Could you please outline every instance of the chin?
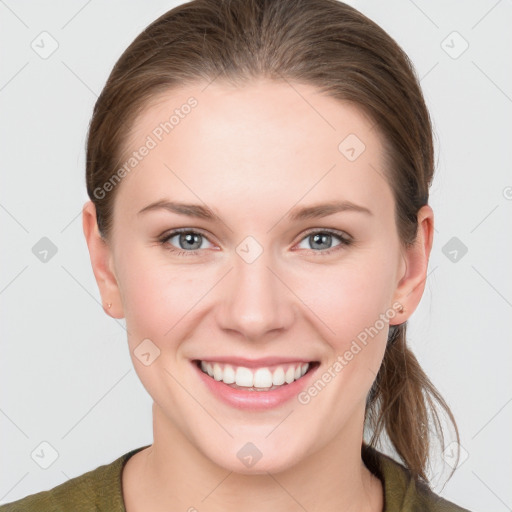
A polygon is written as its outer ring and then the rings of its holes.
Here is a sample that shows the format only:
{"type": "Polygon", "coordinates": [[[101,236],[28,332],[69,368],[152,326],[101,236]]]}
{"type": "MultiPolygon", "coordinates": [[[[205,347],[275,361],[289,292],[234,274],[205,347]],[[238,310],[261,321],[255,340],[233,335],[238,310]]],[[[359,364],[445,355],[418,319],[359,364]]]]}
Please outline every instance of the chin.
{"type": "Polygon", "coordinates": [[[209,454],[204,452],[207,457],[217,465],[235,473],[246,475],[262,475],[279,473],[287,470],[299,463],[301,458],[299,453],[292,453],[290,445],[277,448],[267,441],[252,443],[250,441],[242,443],[233,443],[237,446],[228,447],[224,447],[220,453],[209,454]],[[232,452],[234,456],[228,456],[232,452]]]}

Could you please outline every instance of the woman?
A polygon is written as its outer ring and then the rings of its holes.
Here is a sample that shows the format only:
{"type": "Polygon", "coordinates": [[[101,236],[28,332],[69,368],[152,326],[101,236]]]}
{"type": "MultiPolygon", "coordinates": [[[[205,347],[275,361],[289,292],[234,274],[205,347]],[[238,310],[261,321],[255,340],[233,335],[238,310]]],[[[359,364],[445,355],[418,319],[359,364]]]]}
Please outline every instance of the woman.
{"type": "Polygon", "coordinates": [[[382,29],[354,9],[336,0],[195,0],[167,12],[142,32],[118,60],[95,106],[88,137],[86,180],[90,200],[83,207],[83,226],[93,269],[107,314],[126,319],[130,351],[136,372],[153,400],[154,444],[135,449],[114,461],[52,489],[4,506],[0,510],[216,511],[221,510],[452,511],[465,510],[431,492],[426,476],[433,426],[443,441],[436,403],[445,410],[459,436],[453,415],[406,345],[406,322],[421,301],[433,237],[433,212],[427,202],[433,175],[433,150],[430,120],[415,74],[406,55],[382,29]],[[375,448],[385,432],[400,459],[400,463],[375,448]],[[365,427],[373,433],[369,442],[364,440],[365,427]]]}

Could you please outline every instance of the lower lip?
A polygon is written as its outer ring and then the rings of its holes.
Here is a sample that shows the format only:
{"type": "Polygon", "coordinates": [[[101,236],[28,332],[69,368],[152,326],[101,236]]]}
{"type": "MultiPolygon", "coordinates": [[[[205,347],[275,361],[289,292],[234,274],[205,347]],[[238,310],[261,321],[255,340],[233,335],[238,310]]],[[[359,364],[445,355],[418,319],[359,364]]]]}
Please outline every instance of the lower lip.
{"type": "Polygon", "coordinates": [[[246,391],[233,388],[221,381],[216,380],[205,373],[199,367],[196,360],[191,363],[198,373],[201,379],[212,393],[221,400],[231,406],[239,409],[258,410],[264,410],[274,408],[279,406],[298,395],[307,386],[318,367],[318,363],[314,363],[313,367],[309,369],[307,373],[299,379],[289,384],[285,384],[277,389],[268,391],[246,391]]]}

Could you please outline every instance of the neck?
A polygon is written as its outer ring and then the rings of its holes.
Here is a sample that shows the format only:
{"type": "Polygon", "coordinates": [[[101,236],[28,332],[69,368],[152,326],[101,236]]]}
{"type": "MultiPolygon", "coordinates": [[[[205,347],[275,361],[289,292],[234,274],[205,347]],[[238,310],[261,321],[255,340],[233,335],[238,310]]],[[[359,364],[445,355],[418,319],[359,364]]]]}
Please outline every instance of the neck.
{"type": "Polygon", "coordinates": [[[367,469],[361,457],[362,431],[349,426],[336,438],[288,469],[276,473],[240,474],[218,466],[196,448],[169,420],[155,403],[153,409],[154,441],[152,446],[134,455],[128,462],[123,473],[123,489],[127,512],[136,512],[149,509],[155,511],[181,510],[193,512],[228,512],[242,509],[246,512],[261,512],[262,508],[267,510],[294,511],[301,509],[310,511],[317,510],[337,512],[381,512],[383,508],[383,493],[381,481],[367,469]]]}

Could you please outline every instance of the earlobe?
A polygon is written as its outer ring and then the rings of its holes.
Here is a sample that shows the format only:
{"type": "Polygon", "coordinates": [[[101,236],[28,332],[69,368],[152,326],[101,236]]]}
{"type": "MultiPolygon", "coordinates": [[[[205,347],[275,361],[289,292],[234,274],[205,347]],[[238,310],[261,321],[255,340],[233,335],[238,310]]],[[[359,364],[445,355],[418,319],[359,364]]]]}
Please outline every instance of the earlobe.
{"type": "Polygon", "coordinates": [[[110,316],[117,318],[124,318],[119,287],[114,271],[112,263],[112,251],[107,241],[102,238],[97,225],[96,210],[94,203],[87,201],[84,205],[82,211],[82,222],[83,230],[90,256],[91,263],[93,271],[101,296],[104,311],[110,316]]]}
{"type": "Polygon", "coordinates": [[[397,315],[391,324],[400,324],[405,322],[417,308],[423,294],[427,275],[428,263],[433,241],[433,229],[434,215],[430,205],[425,205],[419,211],[417,216],[418,220],[418,227],[416,240],[412,246],[406,248],[402,251],[402,255],[405,266],[405,271],[401,276],[394,294],[393,301],[401,304],[403,308],[403,312],[397,315]]]}

